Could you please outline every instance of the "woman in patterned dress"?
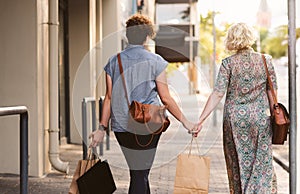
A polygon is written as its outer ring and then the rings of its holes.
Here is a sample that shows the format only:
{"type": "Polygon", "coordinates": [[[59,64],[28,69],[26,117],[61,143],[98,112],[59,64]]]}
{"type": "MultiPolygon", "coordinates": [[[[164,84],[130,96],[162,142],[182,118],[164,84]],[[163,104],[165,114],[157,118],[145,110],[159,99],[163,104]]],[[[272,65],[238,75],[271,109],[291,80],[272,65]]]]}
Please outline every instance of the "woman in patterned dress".
{"type": "MultiPolygon", "coordinates": [[[[203,122],[215,108],[226,92],[226,100],[224,105],[223,122],[223,145],[229,182],[230,193],[239,194],[264,194],[277,193],[276,177],[272,162],[272,132],[270,124],[270,108],[267,93],[267,78],[262,58],[262,54],[254,51],[251,47],[255,41],[254,31],[244,23],[238,23],[231,26],[228,31],[225,41],[225,48],[236,53],[222,60],[215,86],[203,110],[199,119],[199,128],[197,132],[199,132],[203,122]]],[[[277,89],[276,77],[273,65],[271,60],[271,56],[266,55],[268,68],[274,88],[277,89]]]]}

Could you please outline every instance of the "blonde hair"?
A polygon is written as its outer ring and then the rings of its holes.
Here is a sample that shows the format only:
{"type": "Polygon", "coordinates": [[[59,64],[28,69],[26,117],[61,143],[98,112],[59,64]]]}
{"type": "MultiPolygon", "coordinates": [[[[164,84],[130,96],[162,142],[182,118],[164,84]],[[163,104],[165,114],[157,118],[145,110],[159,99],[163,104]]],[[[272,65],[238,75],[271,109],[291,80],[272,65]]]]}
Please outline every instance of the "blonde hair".
{"type": "Polygon", "coordinates": [[[244,49],[249,48],[255,43],[256,39],[255,33],[253,28],[244,23],[236,23],[229,28],[225,39],[225,46],[227,50],[232,51],[238,51],[244,49]]]}

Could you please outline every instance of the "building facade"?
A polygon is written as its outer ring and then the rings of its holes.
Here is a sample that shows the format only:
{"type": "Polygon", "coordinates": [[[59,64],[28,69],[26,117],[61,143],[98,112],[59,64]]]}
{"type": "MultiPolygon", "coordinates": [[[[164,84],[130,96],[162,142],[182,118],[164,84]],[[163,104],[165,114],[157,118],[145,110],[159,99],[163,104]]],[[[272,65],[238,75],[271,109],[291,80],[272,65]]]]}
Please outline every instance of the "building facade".
{"type": "MultiPolygon", "coordinates": [[[[111,55],[123,48],[122,40],[123,30],[127,18],[138,10],[153,18],[155,0],[144,1],[142,6],[137,7],[139,1],[117,0],[37,0],[33,1],[23,0],[14,0],[10,1],[0,1],[1,18],[0,39],[0,107],[24,105],[29,109],[29,176],[42,176],[50,171],[52,167],[62,172],[68,172],[68,162],[59,160],[59,145],[66,143],[82,143],[81,130],[80,105],[83,97],[94,97],[104,95],[104,79],[101,73],[103,66],[111,55]]],[[[19,117],[8,116],[0,118],[0,151],[4,157],[0,157],[0,173],[19,174],[19,117]]]]}

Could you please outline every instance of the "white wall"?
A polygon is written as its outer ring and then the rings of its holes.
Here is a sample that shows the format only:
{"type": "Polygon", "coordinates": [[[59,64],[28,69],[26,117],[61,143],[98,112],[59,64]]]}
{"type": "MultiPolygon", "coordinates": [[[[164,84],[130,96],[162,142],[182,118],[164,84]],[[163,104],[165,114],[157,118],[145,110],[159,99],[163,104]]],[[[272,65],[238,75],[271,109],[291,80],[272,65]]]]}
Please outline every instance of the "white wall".
{"type": "Polygon", "coordinates": [[[121,24],[122,21],[120,20],[121,16],[120,4],[119,0],[104,0],[102,1],[103,9],[103,40],[105,44],[106,45],[103,45],[105,55],[103,56],[105,61],[107,57],[112,55],[120,51],[121,47],[121,30],[123,30],[121,24]]]}
{"type": "MultiPolygon", "coordinates": [[[[43,100],[43,64],[40,64],[37,57],[38,51],[38,45],[37,41],[38,33],[38,26],[37,5],[35,1],[23,0],[16,0],[14,1],[0,1],[0,11],[1,15],[0,20],[1,25],[0,32],[0,106],[7,106],[24,105],[28,107],[29,111],[29,175],[38,176],[42,176],[44,169],[44,134],[43,115],[44,111],[43,100]]],[[[0,171],[2,173],[19,173],[19,120],[18,116],[0,117],[0,171]]]]}
{"type": "MultiPolygon", "coordinates": [[[[1,15],[0,20],[1,25],[0,32],[0,106],[26,105],[29,110],[29,175],[36,176],[41,176],[48,172],[51,168],[48,158],[49,144],[48,136],[49,122],[49,64],[48,19],[48,0],[33,1],[25,0],[16,0],[12,1],[0,1],[0,11],[1,15]]],[[[72,143],[81,143],[81,102],[83,97],[88,96],[92,93],[90,86],[92,80],[84,78],[89,78],[91,71],[89,65],[82,65],[83,62],[89,64],[89,57],[85,57],[89,50],[91,42],[89,24],[90,20],[89,15],[89,1],[73,0],[69,2],[69,58],[70,66],[71,140],[72,143]],[[80,80],[74,88],[74,84],[77,79],[80,80]],[[78,94],[72,95],[77,90],[78,94]],[[79,70],[81,74],[76,74],[79,70]]],[[[18,116],[9,116],[5,117],[0,117],[0,173],[19,173],[19,120],[18,116]]],[[[107,62],[107,58],[121,49],[121,39],[119,33],[121,27],[119,4],[119,0],[98,0],[102,5],[98,10],[102,17],[102,23],[97,24],[102,31],[103,37],[110,37],[109,44],[104,46],[105,50],[104,54],[98,55],[100,57],[99,61],[105,61],[99,68],[97,65],[98,70],[103,71],[103,64],[107,62]],[[109,36],[112,34],[119,34],[115,36],[109,36]]]]}
{"type": "Polygon", "coordinates": [[[82,61],[89,50],[89,1],[73,0],[69,2],[69,49],[70,81],[70,104],[71,102],[70,111],[71,115],[70,116],[71,136],[70,138],[72,143],[82,143],[81,134],[81,102],[84,96],[90,96],[90,81],[88,76],[90,72],[87,66],[80,66],[82,61]],[[76,75],[78,71],[82,72],[82,76],[86,77],[88,79],[83,79],[76,75]],[[76,79],[80,79],[79,85],[73,86],[76,79]],[[74,95],[74,87],[77,89],[74,95]]]}

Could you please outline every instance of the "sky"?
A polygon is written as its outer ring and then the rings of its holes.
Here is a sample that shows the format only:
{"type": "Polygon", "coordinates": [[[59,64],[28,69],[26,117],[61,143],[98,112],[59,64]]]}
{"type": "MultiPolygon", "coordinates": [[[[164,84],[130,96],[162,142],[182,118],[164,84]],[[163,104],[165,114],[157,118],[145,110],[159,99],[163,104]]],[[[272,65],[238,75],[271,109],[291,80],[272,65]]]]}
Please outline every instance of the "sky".
{"type": "MultiPolygon", "coordinates": [[[[259,6],[261,0],[198,0],[198,7],[200,14],[206,14],[208,10],[213,10],[218,11],[221,13],[215,17],[217,25],[226,22],[230,23],[235,22],[243,22],[247,23],[251,25],[255,25],[256,21],[256,16],[259,6]]],[[[288,20],[287,7],[288,0],[267,0],[268,5],[271,10],[272,16],[271,24],[271,28],[274,28],[280,25],[288,24],[288,20]]],[[[300,0],[296,0],[296,27],[300,27],[300,0]]]]}

